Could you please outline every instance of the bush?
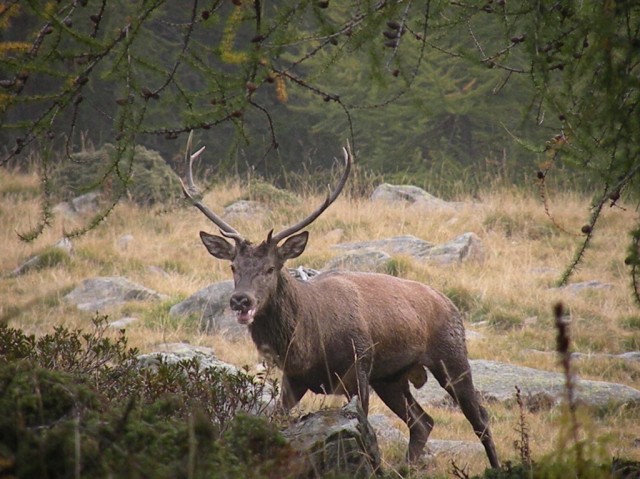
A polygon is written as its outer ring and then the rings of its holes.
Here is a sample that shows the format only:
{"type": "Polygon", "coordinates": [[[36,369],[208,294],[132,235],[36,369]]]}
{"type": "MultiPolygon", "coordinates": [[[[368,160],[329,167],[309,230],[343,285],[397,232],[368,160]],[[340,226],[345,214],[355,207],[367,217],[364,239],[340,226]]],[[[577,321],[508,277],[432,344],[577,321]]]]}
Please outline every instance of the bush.
{"type": "Polygon", "coordinates": [[[126,157],[118,159],[117,149],[112,144],[105,144],[101,149],[93,151],[85,151],[72,155],[71,159],[61,162],[51,175],[51,189],[56,195],[57,200],[66,201],[90,191],[99,190],[107,197],[115,198],[124,193],[136,204],[145,206],[177,200],[181,195],[181,187],[177,177],[158,152],[136,145],[132,161],[126,157]]]}
{"type": "Polygon", "coordinates": [[[0,477],[137,477],[160,478],[191,477],[286,477],[294,470],[297,459],[274,425],[265,417],[252,416],[250,412],[264,408],[262,393],[264,385],[245,372],[236,373],[218,368],[201,368],[197,359],[170,364],[161,361],[153,368],[137,367],[138,350],[128,348],[123,331],[113,338],[107,337],[107,317],[96,317],[91,333],[57,327],[53,333],[37,338],[0,324],[0,477]]]}
{"type": "Polygon", "coordinates": [[[300,199],[294,194],[288,191],[280,189],[267,182],[257,179],[252,179],[249,184],[247,196],[240,199],[257,201],[268,204],[279,205],[296,205],[300,204],[300,199]]]}

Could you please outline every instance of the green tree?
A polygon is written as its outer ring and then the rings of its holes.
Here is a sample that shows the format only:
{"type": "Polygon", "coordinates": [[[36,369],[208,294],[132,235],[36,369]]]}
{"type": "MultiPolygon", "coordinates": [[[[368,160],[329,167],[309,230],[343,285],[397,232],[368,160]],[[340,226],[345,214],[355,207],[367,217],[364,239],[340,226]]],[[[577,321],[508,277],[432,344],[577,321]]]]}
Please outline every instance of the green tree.
{"type": "MultiPolygon", "coordinates": [[[[517,172],[539,169],[538,176],[543,183],[555,172],[568,167],[588,177],[598,192],[574,260],[561,280],[566,282],[588,246],[606,204],[616,204],[622,195],[637,196],[640,142],[638,109],[640,73],[640,6],[630,0],[556,0],[378,1],[337,2],[313,0],[270,2],[244,0],[174,1],[12,0],[0,6],[0,114],[0,136],[7,147],[1,163],[19,163],[33,150],[40,152],[46,223],[51,159],[76,153],[86,136],[97,144],[113,143],[116,150],[110,168],[126,187],[131,181],[136,143],[173,157],[181,148],[174,141],[195,129],[197,141],[216,146],[210,156],[221,173],[252,171],[268,176],[329,166],[336,152],[327,147],[351,138],[362,168],[425,180],[443,165],[462,168],[497,163],[517,172]]],[[[628,263],[636,286],[639,257],[640,227],[633,227],[628,263]]]]}

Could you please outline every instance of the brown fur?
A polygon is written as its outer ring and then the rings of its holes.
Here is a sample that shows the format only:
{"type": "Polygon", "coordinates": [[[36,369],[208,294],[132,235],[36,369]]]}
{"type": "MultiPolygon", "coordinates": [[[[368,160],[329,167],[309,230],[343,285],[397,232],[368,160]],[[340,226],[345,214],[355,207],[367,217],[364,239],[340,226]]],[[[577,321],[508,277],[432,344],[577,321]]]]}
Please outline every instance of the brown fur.
{"type": "Polygon", "coordinates": [[[269,240],[255,246],[237,237],[235,247],[220,237],[201,232],[202,239],[212,256],[233,261],[235,289],[231,299],[232,308],[248,317],[250,334],[258,349],[271,355],[283,372],[282,407],[287,410],[297,404],[306,392],[358,395],[366,413],[368,409],[370,386],[393,412],[406,422],[410,430],[408,459],[413,462],[421,455],[433,425],[433,420],[420,406],[410,392],[409,381],[419,388],[427,382],[426,367],[457,402],[485,447],[491,465],[498,468],[499,462],[489,428],[487,414],[479,402],[473,384],[467,356],[463,323],[458,310],[443,294],[424,284],[381,274],[346,272],[326,272],[305,283],[292,278],[283,267],[286,260],[300,255],[306,246],[308,234],[304,232],[290,237],[280,246],[269,240]]]}

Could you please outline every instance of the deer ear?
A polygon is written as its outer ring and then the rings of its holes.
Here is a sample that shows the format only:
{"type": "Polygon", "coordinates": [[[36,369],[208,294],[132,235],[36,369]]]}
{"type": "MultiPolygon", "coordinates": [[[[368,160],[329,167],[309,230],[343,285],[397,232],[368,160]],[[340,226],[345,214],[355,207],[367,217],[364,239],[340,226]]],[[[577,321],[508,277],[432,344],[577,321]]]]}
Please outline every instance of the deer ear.
{"type": "Polygon", "coordinates": [[[228,260],[232,261],[235,256],[236,250],[235,246],[231,244],[223,238],[219,236],[209,234],[201,230],[200,234],[200,238],[211,255],[219,259],[228,260]]]}
{"type": "Polygon", "coordinates": [[[286,260],[298,257],[302,254],[307,244],[309,233],[305,231],[301,233],[290,237],[278,248],[278,254],[281,260],[285,261],[286,260]]]}

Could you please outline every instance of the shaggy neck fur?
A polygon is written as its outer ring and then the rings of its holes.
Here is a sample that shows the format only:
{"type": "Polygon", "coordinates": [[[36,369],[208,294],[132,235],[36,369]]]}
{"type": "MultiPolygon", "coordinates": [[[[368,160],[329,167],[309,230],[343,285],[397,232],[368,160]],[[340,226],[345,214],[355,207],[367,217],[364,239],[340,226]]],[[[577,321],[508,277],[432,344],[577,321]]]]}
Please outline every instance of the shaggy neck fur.
{"type": "Polygon", "coordinates": [[[302,286],[283,269],[278,275],[278,281],[277,288],[270,297],[269,301],[256,315],[254,321],[250,326],[251,336],[258,349],[267,356],[272,356],[278,366],[282,367],[286,357],[291,354],[290,347],[300,313],[298,290],[302,286]]]}

